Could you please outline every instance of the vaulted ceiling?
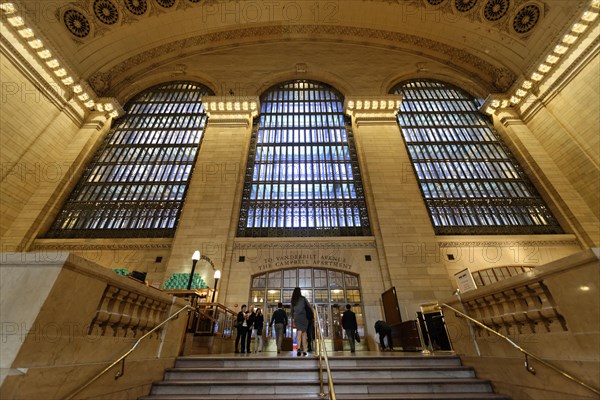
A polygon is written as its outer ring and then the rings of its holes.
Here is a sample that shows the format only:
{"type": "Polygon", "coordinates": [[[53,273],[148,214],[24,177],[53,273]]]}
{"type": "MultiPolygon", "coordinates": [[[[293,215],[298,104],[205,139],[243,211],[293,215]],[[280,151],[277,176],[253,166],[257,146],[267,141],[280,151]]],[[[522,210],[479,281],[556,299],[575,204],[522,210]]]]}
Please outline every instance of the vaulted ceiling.
{"type": "Polygon", "coordinates": [[[588,4],[588,0],[377,0],[239,0],[235,1],[179,0],[103,0],[55,1],[23,0],[19,4],[27,10],[26,15],[80,78],[86,79],[98,95],[128,97],[154,81],[180,77],[201,79],[219,94],[234,90],[254,95],[271,82],[304,74],[308,77],[318,76],[341,86],[360,80],[345,89],[356,92],[384,92],[402,76],[464,76],[466,83],[489,92],[504,92],[521,76],[526,74],[555,45],[588,4]]]}

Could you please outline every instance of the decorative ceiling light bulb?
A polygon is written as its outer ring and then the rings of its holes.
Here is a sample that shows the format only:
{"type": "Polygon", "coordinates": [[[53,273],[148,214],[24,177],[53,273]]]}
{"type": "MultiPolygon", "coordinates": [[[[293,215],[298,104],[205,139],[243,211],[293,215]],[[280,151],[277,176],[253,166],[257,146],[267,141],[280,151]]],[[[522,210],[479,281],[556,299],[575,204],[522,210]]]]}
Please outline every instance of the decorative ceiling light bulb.
{"type": "Polygon", "coordinates": [[[4,3],[0,4],[0,8],[3,12],[7,14],[11,14],[15,12],[16,10],[14,4],[9,2],[4,3]]]}
{"type": "Polygon", "coordinates": [[[97,103],[95,106],[97,111],[102,112],[104,111],[104,108],[102,104],[101,103],[97,103]]]}
{"type": "Polygon", "coordinates": [[[83,90],[81,86],[82,85],[76,85],[72,87],[73,91],[73,92],[77,94],[77,93],[81,93],[83,90]]]}
{"type": "Polygon", "coordinates": [[[82,101],[85,101],[89,99],[89,95],[86,93],[83,93],[77,97],[82,101]]]}
{"type": "Polygon", "coordinates": [[[104,106],[107,111],[112,111],[114,108],[112,103],[105,103],[105,105],[104,106]]]}
{"type": "Polygon", "coordinates": [[[513,104],[518,104],[521,100],[521,98],[514,96],[513,96],[510,98],[510,102],[513,104]]]}
{"type": "Polygon", "coordinates": [[[486,112],[485,110],[486,113],[491,115],[492,114],[495,112],[495,109],[491,107],[486,108],[486,112]]]}
{"type": "Polygon", "coordinates": [[[552,68],[548,65],[544,64],[540,64],[538,68],[538,70],[542,72],[543,73],[547,73],[552,68]]]}
{"type": "Polygon", "coordinates": [[[118,117],[118,113],[117,111],[113,111],[109,113],[109,116],[113,118],[117,118],[118,117]]]}
{"type": "Polygon", "coordinates": [[[35,40],[31,40],[27,43],[34,49],[38,49],[43,47],[43,45],[42,41],[38,39],[33,39],[35,40]]]}
{"type": "Polygon", "coordinates": [[[13,26],[14,27],[19,27],[24,25],[24,21],[21,16],[17,16],[9,18],[8,19],[9,24],[13,26]]]}
{"type": "Polygon", "coordinates": [[[555,64],[559,59],[559,57],[551,54],[552,55],[548,55],[545,61],[546,63],[551,64],[555,64]]]}
{"type": "Polygon", "coordinates": [[[536,72],[534,72],[533,74],[532,72],[531,79],[535,81],[540,81],[543,77],[544,76],[536,72]]]}
{"type": "Polygon", "coordinates": [[[566,46],[558,45],[554,47],[554,52],[558,54],[562,54],[566,53],[566,52],[568,48],[566,46]]]}
{"type": "Polygon", "coordinates": [[[95,103],[94,101],[90,99],[89,101],[88,99],[88,101],[84,103],[86,107],[90,108],[94,107],[95,103]]]}
{"type": "Polygon", "coordinates": [[[588,25],[585,24],[575,23],[572,28],[572,32],[577,33],[582,33],[587,29],[588,25]]]}
{"type": "Polygon", "coordinates": [[[27,39],[33,37],[34,35],[33,31],[29,28],[25,28],[18,31],[19,33],[22,37],[27,39]]]}
{"type": "Polygon", "coordinates": [[[575,42],[577,39],[577,37],[573,35],[568,34],[564,36],[562,40],[563,43],[571,44],[575,42]]]}
{"type": "Polygon", "coordinates": [[[60,68],[60,69],[54,71],[55,75],[59,76],[57,77],[62,77],[67,75],[67,73],[65,69],[64,68],[60,68]]]}
{"type": "Polygon", "coordinates": [[[527,93],[527,92],[521,89],[517,89],[515,93],[517,95],[515,96],[524,97],[527,93]]]}
{"type": "Polygon", "coordinates": [[[62,79],[63,84],[67,85],[71,85],[75,82],[74,81],[72,77],[68,77],[64,79],[62,79]]]}
{"type": "Polygon", "coordinates": [[[56,59],[52,59],[52,60],[46,62],[47,66],[53,69],[59,67],[60,64],[59,63],[56,59]]]}
{"type": "Polygon", "coordinates": [[[500,104],[500,100],[496,100],[498,99],[494,100],[491,102],[491,106],[495,108],[497,108],[500,104]]]}
{"type": "Polygon", "coordinates": [[[598,12],[592,11],[587,11],[583,14],[582,18],[584,21],[591,22],[595,20],[598,16],[598,12]]]}
{"type": "Polygon", "coordinates": [[[506,108],[508,106],[509,102],[508,100],[503,100],[501,104],[502,109],[503,108],[506,108]]]}
{"type": "Polygon", "coordinates": [[[522,87],[525,89],[530,89],[533,85],[531,81],[527,80],[522,83],[522,87]]]}
{"type": "Polygon", "coordinates": [[[48,58],[52,57],[51,52],[49,50],[45,49],[45,50],[40,51],[37,53],[40,58],[44,59],[48,59],[48,58]]]}

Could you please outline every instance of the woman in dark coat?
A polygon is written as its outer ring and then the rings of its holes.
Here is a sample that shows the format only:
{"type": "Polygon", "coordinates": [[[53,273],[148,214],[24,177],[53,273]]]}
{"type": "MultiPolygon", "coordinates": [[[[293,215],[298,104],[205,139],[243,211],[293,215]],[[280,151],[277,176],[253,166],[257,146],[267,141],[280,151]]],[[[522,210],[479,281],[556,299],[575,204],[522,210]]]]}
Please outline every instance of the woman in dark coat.
{"type": "Polygon", "coordinates": [[[303,355],[308,357],[307,348],[307,331],[309,323],[306,310],[310,305],[304,296],[302,296],[300,287],[296,287],[292,294],[291,305],[294,323],[297,331],[297,335],[296,339],[297,345],[297,356],[303,355]]]}
{"type": "Polygon", "coordinates": [[[262,334],[264,323],[264,317],[260,308],[256,308],[256,313],[254,317],[253,328],[253,334],[255,339],[254,346],[254,353],[262,352],[263,348],[263,341],[262,334]]]}

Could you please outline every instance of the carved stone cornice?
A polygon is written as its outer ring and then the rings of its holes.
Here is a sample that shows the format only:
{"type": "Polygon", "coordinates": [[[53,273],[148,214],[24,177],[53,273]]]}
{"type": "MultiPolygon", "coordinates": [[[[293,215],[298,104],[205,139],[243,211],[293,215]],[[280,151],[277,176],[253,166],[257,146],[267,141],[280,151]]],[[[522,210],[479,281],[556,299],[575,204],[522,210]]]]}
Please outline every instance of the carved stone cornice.
{"type": "Polygon", "coordinates": [[[396,115],[402,103],[402,95],[398,94],[389,95],[371,96],[354,96],[345,98],[344,109],[345,113],[353,118],[357,126],[369,124],[373,124],[378,125],[391,123],[396,124],[396,115]]]}
{"type": "Polygon", "coordinates": [[[477,247],[521,247],[544,246],[550,247],[555,246],[579,246],[579,243],[573,235],[567,234],[565,235],[549,235],[538,239],[530,237],[523,237],[522,239],[518,239],[507,237],[506,240],[499,239],[481,240],[464,239],[464,240],[451,238],[443,239],[438,239],[439,248],[454,248],[477,247]]]}
{"type": "MultiPolygon", "coordinates": [[[[74,123],[80,127],[85,117],[85,110],[82,108],[76,108],[72,103],[72,93],[62,90],[60,85],[54,82],[50,82],[39,73],[31,64],[30,60],[25,59],[3,35],[0,38],[0,54],[12,63],[35,87],[46,98],[58,109],[65,113],[74,123]]],[[[3,82],[3,88],[4,96],[10,96],[10,88],[9,84],[20,85],[20,82],[3,82]]],[[[16,93],[24,99],[31,93],[22,91],[26,88],[18,86],[16,93]]]]}
{"type": "Polygon", "coordinates": [[[153,250],[160,249],[171,250],[173,239],[169,238],[165,239],[142,239],[136,240],[129,239],[125,240],[121,239],[36,239],[28,251],[36,251],[49,250],[53,251],[72,250],[76,251],[87,250],[153,250]]]}
{"type": "Polygon", "coordinates": [[[248,126],[251,124],[252,118],[258,116],[259,106],[259,100],[257,96],[204,96],[202,100],[209,120],[209,124],[213,125],[216,124],[230,126],[239,126],[237,125],[248,126]]]}
{"type": "Polygon", "coordinates": [[[87,79],[96,92],[105,95],[109,93],[117,94],[129,76],[142,74],[154,69],[157,61],[168,62],[192,55],[200,50],[215,50],[245,43],[281,41],[284,37],[286,41],[313,39],[319,37],[326,40],[330,38],[343,42],[364,44],[367,39],[370,45],[375,47],[380,46],[402,51],[416,51],[451,68],[463,71],[468,74],[473,75],[490,87],[494,87],[497,91],[503,92],[509,88],[516,78],[515,74],[506,67],[494,65],[467,51],[438,41],[401,32],[389,31],[362,27],[333,25],[282,25],[258,26],[207,33],[173,41],[136,54],[105,71],[98,71],[87,79]]]}

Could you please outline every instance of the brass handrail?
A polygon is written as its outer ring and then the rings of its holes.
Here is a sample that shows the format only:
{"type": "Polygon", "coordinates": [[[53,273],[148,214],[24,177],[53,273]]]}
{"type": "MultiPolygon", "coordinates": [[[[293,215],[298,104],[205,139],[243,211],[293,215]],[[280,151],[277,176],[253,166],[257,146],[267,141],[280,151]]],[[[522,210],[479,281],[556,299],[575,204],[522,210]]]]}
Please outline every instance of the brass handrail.
{"type": "MultiPolygon", "coordinates": [[[[441,306],[446,307],[452,310],[456,313],[474,323],[478,326],[500,337],[524,354],[525,358],[525,362],[524,365],[527,371],[535,375],[536,373],[535,369],[530,365],[528,357],[530,357],[534,359],[558,373],[576,383],[597,394],[600,394],[600,390],[589,385],[559,368],[526,350],[507,337],[496,331],[490,328],[486,325],[451,306],[443,302],[441,306]]],[[[438,308],[442,308],[438,306],[438,308]]]]}
{"type": "Polygon", "coordinates": [[[316,321],[318,326],[318,338],[319,352],[319,368],[320,390],[320,396],[324,398],[325,394],[323,388],[323,382],[322,359],[324,354],[327,375],[328,381],[328,394],[330,400],[336,400],[334,385],[329,363],[328,355],[324,341],[321,324],[318,312],[317,307],[313,307],[316,321]]]}
{"type": "Polygon", "coordinates": [[[131,348],[103,370],[90,380],[86,383],[80,387],[67,397],[66,396],[65,400],[71,400],[78,394],[93,383],[121,361],[122,363],[121,368],[115,375],[115,379],[117,379],[124,375],[125,360],[128,355],[133,352],[140,342],[147,337],[153,333],[165,324],[176,317],[182,312],[187,309],[194,310],[193,306],[186,305],[149,331],[138,339],[131,348]]]}

